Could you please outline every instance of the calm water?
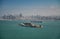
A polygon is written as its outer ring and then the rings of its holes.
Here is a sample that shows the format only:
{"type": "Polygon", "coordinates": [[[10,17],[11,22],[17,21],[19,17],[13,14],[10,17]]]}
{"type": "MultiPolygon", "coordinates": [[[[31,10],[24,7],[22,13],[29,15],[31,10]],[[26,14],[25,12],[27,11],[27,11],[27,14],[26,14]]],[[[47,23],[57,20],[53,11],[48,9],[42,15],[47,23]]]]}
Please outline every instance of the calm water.
{"type": "Polygon", "coordinates": [[[24,27],[19,26],[18,24],[22,22],[28,22],[30,21],[25,21],[22,20],[18,21],[0,21],[0,39],[60,39],[60,21],[45,21],[42,23],[38,23],[36,24],[41,24],[45,27],[41,28],[36,28],[24,27]]]}

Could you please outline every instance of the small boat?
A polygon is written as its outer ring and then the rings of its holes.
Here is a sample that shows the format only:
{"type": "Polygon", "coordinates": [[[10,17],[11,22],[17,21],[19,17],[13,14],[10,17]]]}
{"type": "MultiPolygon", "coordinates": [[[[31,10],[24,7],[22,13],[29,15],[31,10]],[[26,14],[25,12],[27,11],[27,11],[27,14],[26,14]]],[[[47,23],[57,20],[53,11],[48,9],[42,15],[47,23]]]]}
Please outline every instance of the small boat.
{"type": "Polygon", "coordinates": [[[39,28],[43,28],[43,26],[42,25],[38,25],[30,23],[22,23],[18,25],[22,26],[27,27],[39,28]]]}

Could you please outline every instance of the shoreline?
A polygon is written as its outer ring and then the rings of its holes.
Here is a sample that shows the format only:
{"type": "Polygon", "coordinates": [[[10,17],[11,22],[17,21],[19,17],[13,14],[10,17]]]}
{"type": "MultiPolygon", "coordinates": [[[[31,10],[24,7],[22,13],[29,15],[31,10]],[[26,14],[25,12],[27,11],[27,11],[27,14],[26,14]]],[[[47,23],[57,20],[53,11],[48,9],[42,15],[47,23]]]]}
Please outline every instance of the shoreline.
{"type": "Polygon", "coordinates": [[[0,18],[0,20],[4,21],[2,20],[10,21],[21,20],[25,20],[36,21],[60,21],[60,20],[52,20],[54,19],[50,20],[46,20],[45,18],[45,20],[39,19],[41,20],[37,19],[6,19],[0,18]]]}

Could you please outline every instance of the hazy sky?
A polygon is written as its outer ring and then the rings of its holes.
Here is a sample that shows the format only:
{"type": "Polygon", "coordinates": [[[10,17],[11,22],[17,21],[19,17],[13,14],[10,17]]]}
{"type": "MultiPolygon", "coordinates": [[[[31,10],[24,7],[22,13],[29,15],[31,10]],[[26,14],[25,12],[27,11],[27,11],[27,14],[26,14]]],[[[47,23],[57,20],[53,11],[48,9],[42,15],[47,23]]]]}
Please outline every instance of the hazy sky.
{"type": "Polygon", "coordinates": [[[31,15],[36,15],[47,16],[56,15],[60,15],[60,0],[0,0],[0,16],[5,14],[8,15],[6,14],[11,14],[16,15],[21,13],[26,16],[26,15],[30,16],[31,15]]]}

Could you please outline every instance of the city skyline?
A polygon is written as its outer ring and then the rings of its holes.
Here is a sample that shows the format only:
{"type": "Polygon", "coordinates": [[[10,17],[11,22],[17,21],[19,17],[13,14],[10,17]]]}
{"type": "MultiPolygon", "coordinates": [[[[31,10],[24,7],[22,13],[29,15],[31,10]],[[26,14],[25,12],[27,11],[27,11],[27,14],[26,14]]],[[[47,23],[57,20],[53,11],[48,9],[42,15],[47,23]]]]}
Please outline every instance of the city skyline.
{"type": "Polygon", "coordinates": [[[60,2],[59,4],[60,0],[0,0],[0,9],[1,13],[0,11],[0,16],[5,14],[9,14],[16,15],[17,13],[17,15],[21,13],[25,16],[37,15],[46,16],[52,16],[50,15],[60,16],[60,2]]]}

